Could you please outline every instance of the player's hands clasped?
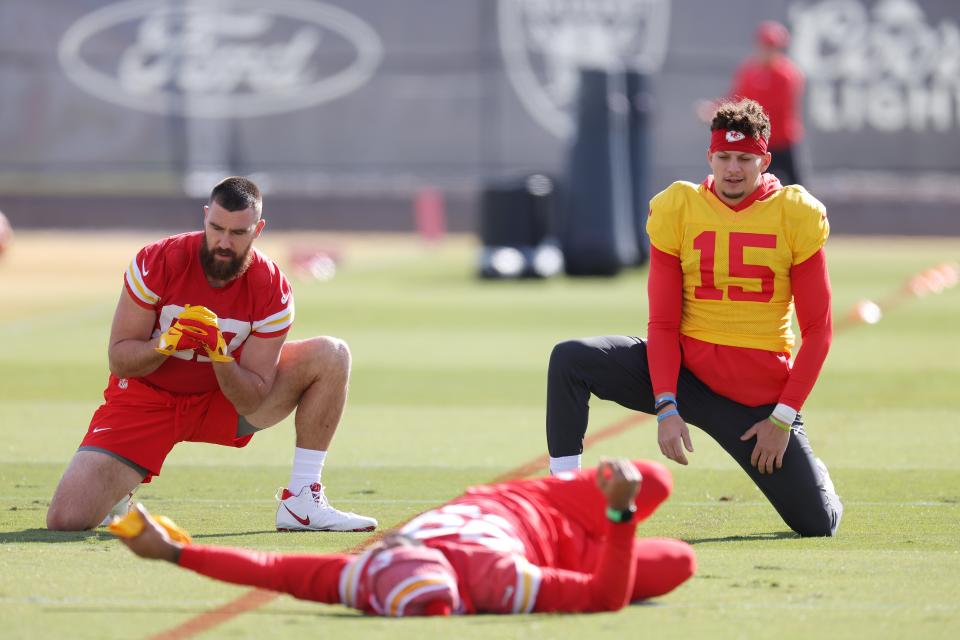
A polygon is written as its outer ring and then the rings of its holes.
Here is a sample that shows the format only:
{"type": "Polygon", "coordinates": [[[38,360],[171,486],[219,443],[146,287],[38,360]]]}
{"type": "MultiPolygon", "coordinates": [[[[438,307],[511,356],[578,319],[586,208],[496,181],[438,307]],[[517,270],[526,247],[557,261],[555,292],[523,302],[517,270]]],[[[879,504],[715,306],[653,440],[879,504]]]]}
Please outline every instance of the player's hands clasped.
{"type": "Polygon", "coordinates": [[[201,348],[201,344],[189,334],[185,334],[182,329],[175,320],[167,330],[160,336],[158,345],[154,350],[165,356],[169,356],[176,352],[183,351],[193,350],[201,348]]]}
{"type": "Polygon", "coordinates": [[[687,465],[688,461],[684,449],[692,454],[694,450],[688,427],[680,415],[673,415],[663,419],[658,425],[658,443],[664,456],[682,465],[687,465]]]}
{"type": "Polygon", "coordinates": [[[176,319],[171,328],[176,327],[186,336],[193,340],[198,346],[202,347],[207,356],[215,362],[229,362],[235,359],[229,355],[225,340],[219,329],[217,315],[205,307],[197,305],[186,305],[185,309],[176,319]]]}
{"type": "Polygon", "coordinates": [[[756,436],[757,441],[751,456],[751,465],[757,468],[761,474],[772,474],[774,470],[782,467],[783,458],[790,440],[790,432],[779,428],[767,418],[756,423],[739,438],[744,441],[756,436]]]}
{"type": "Polygon", "coordinates": [[[598,486],[605,497],[609,507],[619,510],[625,510],[631,508],[635,497],[638,492],[642,477],[639,471],[628,459],[603,459],[597,467],[597,480],[598,486]]]}

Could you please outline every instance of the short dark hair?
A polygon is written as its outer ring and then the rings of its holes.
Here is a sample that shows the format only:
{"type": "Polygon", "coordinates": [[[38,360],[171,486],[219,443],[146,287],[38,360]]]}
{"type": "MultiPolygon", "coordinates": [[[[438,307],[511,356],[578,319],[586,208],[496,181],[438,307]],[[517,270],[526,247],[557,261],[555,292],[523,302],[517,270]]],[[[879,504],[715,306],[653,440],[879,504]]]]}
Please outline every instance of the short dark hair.
{"type": "Polygon", "coordinates": [[[260,189],[250,180],[244,177],[232,176],[224,179],[213,188],[210,197],[210,203],[215,202],[229,211],[241,211],[253,207],[259,217],[262,212],[262,199],[260,189]]]}
{"type": "Polygon", "coordinates": [[[762,106],[758,102],[748,99],[741,99],[737,101],[727,101],[720,104],[717,108],[711,123],[710,130],[733,130],[755,139],[762,137],[765,141],[769,141],[771,129],[769,118],[762,106]]]}

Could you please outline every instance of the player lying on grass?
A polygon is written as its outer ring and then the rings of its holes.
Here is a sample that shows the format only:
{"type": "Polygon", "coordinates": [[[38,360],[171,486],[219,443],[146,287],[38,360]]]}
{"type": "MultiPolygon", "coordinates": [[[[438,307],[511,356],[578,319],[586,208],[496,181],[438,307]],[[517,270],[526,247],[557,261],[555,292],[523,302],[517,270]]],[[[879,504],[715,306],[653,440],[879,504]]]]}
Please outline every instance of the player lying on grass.
{"type": "Polygon", "coordinates": [[[140,557],[166,560],[215,579],[291,594],[297,598],[327,603],[341,603],[371,614],[394,616],[500,613],[616,611],[631,602],[665,594],[687,580],[696,570],[693,549],[682,541],[665,538],[635,538],[636,527],[666,499],[673,484],[668,470],[657,462],[610,460],[593,469],[545,478],[474,487],[442,507],[426,512],[361,555],[337,554],[277,554],[178,542],[137,504],[135,514],[146,520],[142,532],[121,540],[140,557]]]}
{"type": "Polygon", "coordinates": [[[203,213],[204,230],[170,237],[144,247],[130,263],[113,320],[108,351],[110,374],[102,405],[93,415],[88,430],[57,488],[47,514],[47,527],[56,530],[83,530],[99,525],[113,508],[126,510],[129,493],[159,473],[166,457],[177,442],[188,441],[243,447],[260,430],[277,424],[295,410],[296,449],[289,484],[279,494],[276,529],[356,531],[375,529],[376,519],[337,510],[327,503],[320,480],[322,467],[345,405],[350,371],[350,354],[346,344],[336,338],[318,337],[284,343],[295,314],[290,283],[272,260],[252,247],[264,228],[261,194],[256,185],[243,177],[230,177],[217,184],[203,213]]]}

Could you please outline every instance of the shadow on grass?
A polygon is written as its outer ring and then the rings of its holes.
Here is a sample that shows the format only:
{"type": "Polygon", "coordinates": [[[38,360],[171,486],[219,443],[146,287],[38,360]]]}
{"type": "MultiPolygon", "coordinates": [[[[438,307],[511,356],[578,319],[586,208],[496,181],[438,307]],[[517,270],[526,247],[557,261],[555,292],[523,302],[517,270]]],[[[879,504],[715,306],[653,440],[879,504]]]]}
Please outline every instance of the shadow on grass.
{"type": "Polygon", "coordinates": [[[270,530],[254,531],[232,532],[201,534],[191,534],[192,539],[219,538],[224,538],[248,536],[254,535],[273,534],[277,533],[276,529],[268,529],[270,530]]]}
{"type": "Polygon", "coordinates": [[[800,537],[797,533],[790,531],[780,531],[778,532],[772,532],[709,538],[698,538],[685,540],[688,544],[695,545],[703,543],[724,542],[742,542],[765,541],[796,538],[800,537]]]}
{"type": "Polygon", "coordinates": [[[21,542],[32,543],[64,543],[75,542],[93,539],[98,540],[111,540],[116,538],[112,535],[105,531],[91,530],[70,532],[66,531],[53,531],[43,528],[36,528],[13,532],[0,532],[0,544],[21,542]]]}
{"type": "MultiPolygon", "coordinates": [[[[9,543],[65,543],[89,540],[114,540],[117,538],[106,530],[91,530],[71,532],[59,531],[53,531],[43,528],[34,528],[20,531],[6,532],[0,532],[0,544],[9,543]]],[[[212,533],[204,534],[192,534],[191,538],[198,539],[243,537],[277,533],[275,529],[270,530],[212,533]]]]}

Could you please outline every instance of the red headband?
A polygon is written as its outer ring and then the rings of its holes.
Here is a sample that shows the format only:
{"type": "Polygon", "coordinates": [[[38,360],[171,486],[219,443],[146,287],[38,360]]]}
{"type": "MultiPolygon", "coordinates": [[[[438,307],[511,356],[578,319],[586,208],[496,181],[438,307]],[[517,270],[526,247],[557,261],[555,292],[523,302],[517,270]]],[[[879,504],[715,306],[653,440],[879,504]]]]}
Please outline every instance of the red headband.
{"type": "Polygon", "coordinates": [[[741,132],[732,130],[720,129],[712,131],[711,136],[710,153],[714,153],[720,151],[727,151],[744,152],[764,156],[768,151],[767,146],[767,142],[762,136],[755,138],[747,136],[741,132]]]}

